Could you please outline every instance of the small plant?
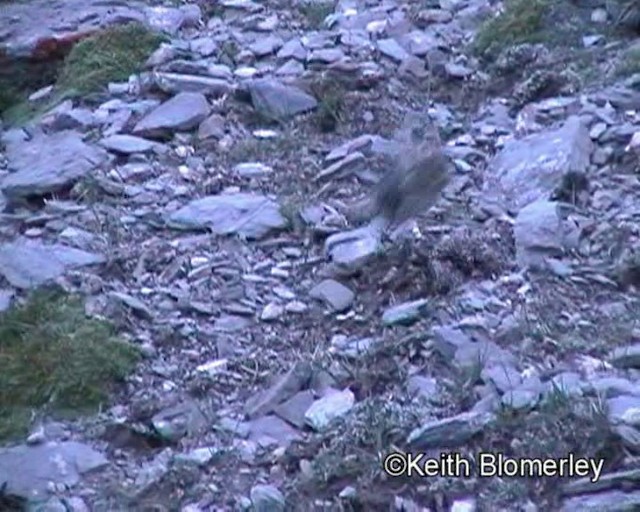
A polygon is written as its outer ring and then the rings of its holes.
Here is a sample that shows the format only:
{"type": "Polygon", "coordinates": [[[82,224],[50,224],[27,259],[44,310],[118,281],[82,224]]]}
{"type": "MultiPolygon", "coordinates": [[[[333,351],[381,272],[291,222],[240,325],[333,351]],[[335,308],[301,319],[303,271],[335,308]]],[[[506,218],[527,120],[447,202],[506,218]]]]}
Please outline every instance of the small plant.
{"type": "Polygon", "coordinates": [[[548,0],[507,0],[503,12],[483,25],[475,37],[474,48],[477,53],[484,56],[490,56],[495,55],[508,46],[528,42],[537,42],[542,39],[542,31],[544,18],[549,8],[548,0]]]}
{"type": "Polygon", "coordinates": [[[79,95],[98,91],[110,82],[126,80],[130,75],[138,71],[147,58],[159,45],[163,41],[163,37],[149,30],[140,24],[132,23],[125,25],[115,26],[100,32],[78,43],[71,51],[65,60],[63,67],[58,78],[57,87],[64,90],[72,90],[79,95]]]}
{"type": "Polygon", "coordinates": [[[234,40],[228,40],[223,42],[220,48],[220,61],[227,64],[234,65],[236,58],[240,52],[240,47],[234,40]]]}
{"type": "Polygon", "coordinates": [[[22,96],[18,88],[7,83],[3,83],[0,89],[0,113],[5,111],[15,105],[22,100],[22,96]]]}
{"type": "Polygon", "coordinates": [[[290,156],[297,148],[297,142],[294,138],[287,136],[264,139],[251,138],[241,139],[229,148],[228,157],[229,161],[232,165],[243,162],[254,161],[270,163],[274,155],[278,155],[286,157],[290,156]]]}
{"type": "MultiPolygon", "coordinates": [[[[493,426],[485,431],[481,451],[499,453],[506,457],[518,459],[526,458],[543,460],[565,458],[572,452],[577,457],[603,459],[605,468],[609,468],[617,463],[623,452],[610,429],[605,410],[600,400],[573,395],[560,388],[556,387],[549,392],[533,411],[527,412],[505,408],[499,415],[493,426]]],[[[550,478],[536,478],[518,481],[519,485],[514,487],[515,481],[494,479],[487,481],[481,494],[482,509],[498,510],[505,499],[514,499],[514,492],[519,496],[537,496],[536,503],[546,503],[545,509],[556,509],[556,501],[559,497],[557,480],[550,478]]]]}
{"type": "Polygon", "coordinates": [[[11,308],[0,315],[0,439],[12,438],[24,434],[28,428],[31,416],[44,408],[52,414],[76,415],[94,410],[105,401],[111,386],[125,377],[133,368],[139,357],[139,352],[133,347],[116,338],[112,326],[105,321],[86,318],[81,299],[67,295],[57,290],[43,289],[33,293],[24,305],[11,308]]]}
{"type": "Polygon", "coordinates": [[[0,75],[0,111],[4,121],[11,125],[21,125],[46,113],[64,100],[99,91],[112,81],[126,80],[130,75],[140,70],[143,63],[164,38],[139,24],[132,23],[108,28],[78,43],[74,46],[61,64],[54,60],[48,68],[37,70],[19,69],[8,75],[8,81],[0,75]],[[29,93],[55,81],[54,89],[46,99],[36,102],[27,100],[29,93]]]}
{"type": "Polygon", "coordinates": [[[629,76],[640,72],[640,45],[635,45],[623,54],[620,62],[616,68],[616,75],[621,76],[629,76]]]}
{"type": "Polygon", "coordinates": [[[338,83],[323,79],[315,82],[311,86],[312,92],[318,100],[318,107],[315,114],[318,125],[322,132],[333,132],[344,119],[344,99],[345,91],[338,83]]]}
{"type": "Polygon", "coordinates": [[[317,486],[328,487],[337,480],[339,481],[349,476],[355,476],[363,481],[372,481],[380,477],[382,472],[382,458],[388,450],[402,442],[410,431],[419,424],[419,409],[401,405],[396,402],[373,396],[359,403],[350,414],[336,421],[331,434],[326,435],[326,441],[312,464],[317,486]]]}
{"type": "Polygon", "coordinates": [[[32,102],[27,99],[31,93],[54,82],[57,75],[57,59],[53,59],[48,63],[34,63],[30,61],[21,61],[10,64],[0,71],[0,115],[5,122],[11,125],[18,121],[29,118],[31,113],[38,108],[37,102],[32,102]]]}
{"type": "Polygon", "coordinates": [[[309,28],[316,29],[321,28],[327,16],[334,12],[335,5],[333,1],[330,0],[325,2],[317,2],[313,1],[309,2],[304,2],[299,6],[299,10],[306,20],[309,28]]]}
{"type": "Polygon", "coordinates": [[[443,389],[443,399],[452,404],[456,412],[469,410],[474,404],[477,399],[475,391],[475,387],[479,382],[483,366],[482,356],[479,356],[477,361],[475,361],[471,364],[463,366],[452,366],[452,378],[444,382],[443,389]]]}
{"type": "Polygon", "coordinates": [[[287,220],[287,228],[295,232],[302,232],[304,225],[300,216],[300,211],[302,207],[301,202],[298,198],[292,197],[288,197],[281,202],[280,211],[281,215],[287,220]]]}

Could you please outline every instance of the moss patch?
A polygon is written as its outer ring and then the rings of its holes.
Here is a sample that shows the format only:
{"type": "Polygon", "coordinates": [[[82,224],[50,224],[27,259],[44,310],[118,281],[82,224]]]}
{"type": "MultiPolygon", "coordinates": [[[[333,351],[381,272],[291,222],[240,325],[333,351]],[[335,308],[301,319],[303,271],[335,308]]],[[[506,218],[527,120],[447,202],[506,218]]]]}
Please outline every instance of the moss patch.
{"type": "Polygon", "coordinates": [[[57,86],[63,89],[72,90],[80,94],[85,94],[99,90],[110,82],[126,80],[130,75],[138,71],[144,62],[163,40],[161,36],[136,23],[132,23],[124,25],[111,27],[78,43],[70,52],[65,61],[58,80],[57,86]]]}
{"type": "Polygon", "coordinates": [[[40,290],[32,294],[24,305],[12,308],[0,315],[0,440],[23,435],[28,428],[32,412],[44,409],[51,414],[61,414],[73,416],[94,410],[106,400],[112,385],[121,380],[133,369],[140,353],[132,346],[118,339],[111,325],[106,322],[86,317],[81,299],[55,290],[40,290]]]}
{"type": "Polygon", "coordinates": [[[19,125],[43,114],[66,99],[101,91],[109,82],[126,80],[130,75],[140,71],[142,65],[165,38],[136,22],[108,28],[76,44],[60,64],[51,64],[46,72],[27,63],[23,65],[13,65],[16,69],[0,77],[0,112],[4,121],[10,125],[19,125]],[[30,102],[27,97],[37,89],[51,83],[56,83],[52,92],[45,100],[38,102],[30,102]]]}
{"type": "Polygon", "coordinates": [[[504,11],[496,17],[486,22],[477,33],[474,42],[474,49],[478,54],[486,56],[495,55],[501,50],[512,45],[528,42],[540,42],[543,38],[543,28],[545,16],[548,12],[549,6],[548,0],[507,0],[505,4],[504,11]]]}

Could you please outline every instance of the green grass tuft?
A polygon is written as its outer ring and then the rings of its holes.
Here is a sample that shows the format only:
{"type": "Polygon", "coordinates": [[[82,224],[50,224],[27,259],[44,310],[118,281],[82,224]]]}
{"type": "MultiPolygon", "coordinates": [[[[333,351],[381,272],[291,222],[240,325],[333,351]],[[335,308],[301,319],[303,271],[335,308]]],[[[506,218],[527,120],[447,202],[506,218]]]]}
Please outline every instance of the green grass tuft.
{"type": "Polygon", "coordinates": [[[621,58],[620,62],[615,69],[615,75],[622,77],[626,77],[640,72],[640,45],[635,45],[626,51],[625,51],[621,58]]]}
{"type": "Polygon", "coordinates": [[[118,339],[111,325],[105,321],[89,318],[85,315],[82,299],[51,290],[40,290],[33,293],[24,305],[12,308],[0,314],[0,440],[24,435],[29,426],[31,415],[44,409],[54,415],[74,416],[93,411],[106,401],[110,388],[132,371],[141,354],[134,347],[118,339]]]}
{"type": "Polygon", "coordinates": [[[11,126],[22,125],[31,120],[38,118],[64,100],[101,91],[109,82],[126,80],[131,75],[139,71],[146,60],[165,38],[137,23],[131,23],[108,28],[76,44],[60,65],[55,60],[45,70],[24,64],[0,77],[0,114],[4,122],[11,126]],[[40,102],[29,102],[28,97],[31,92],[55,81],[55,86],[50,96],[40,102]]]}
{"type": "Polygon", "coordinates": [[[550,5],[548,0],[506,0],[504,11],[496,17],[484,23],[476,35],[473,46],[476,53],[485,56],[494,56],[506,47],[527,42],[540,42],[543,38],[543,24],[545,16],[548,12],[550,5]]]}
{"type": "Polygon", "coordinates": [[[316,2],[314,1],[301,3],[298,7],[298,9],[306,21],[309,28],[317,30],[322,28],[325,18],[333,13],[335,8],[335,2],[331,0],[324,2],[316,2]]]}
{"type": "Polygon", "coordinates": [[[137,23],[128,24],[111,27],[94,35],[80,42],[74,47],[66,58],[58,80],[57,86],[62,89],[72,90],[79,94],[84,94],[98,91],[110,82],[126,80],[130,75],[140,70],[141,66],[165,38],[137,23]]]}

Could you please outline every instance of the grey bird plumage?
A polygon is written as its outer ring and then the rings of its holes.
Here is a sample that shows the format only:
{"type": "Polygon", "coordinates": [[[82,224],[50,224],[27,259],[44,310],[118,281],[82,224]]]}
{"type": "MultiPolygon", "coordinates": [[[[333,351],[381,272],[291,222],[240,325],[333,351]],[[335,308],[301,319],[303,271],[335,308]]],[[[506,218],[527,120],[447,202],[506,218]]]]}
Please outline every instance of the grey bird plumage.
{"type": "Polygon", "coordinates": [[[388,170],[374,189],[372,201],[374,215],[381,217],[386,225],[398,224],[423,213],[436,203],[445,187],[449,183],[452,171],[452,163],[443,150],[437,127],[416,112],[409,112],[396,136],[399,149],[394,165],[388,170]]]}

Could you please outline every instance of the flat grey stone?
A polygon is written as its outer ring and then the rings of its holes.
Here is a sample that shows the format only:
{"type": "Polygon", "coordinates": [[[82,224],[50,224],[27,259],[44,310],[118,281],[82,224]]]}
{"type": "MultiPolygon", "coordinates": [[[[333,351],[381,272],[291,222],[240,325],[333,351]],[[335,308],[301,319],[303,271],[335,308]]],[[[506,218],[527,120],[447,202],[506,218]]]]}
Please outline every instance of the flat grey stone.
{"type": "Polygon", "coordinates": [[[396,40],[391,38],[382,39],[377,42],[378,48],[382,54],[391,59],[397,63],[399,63],[411,56],[412,55],[400,45],[396,40]]]}
{"type": "Polygon", "coordinates": [[[32,140],[12,142],[7,145],[6,154],[10,170],[14,171],[0,182],[0,188],[8,200],[52,193],[71,186],[78,180],[88,175],[106,161],[108,156],[105,150],[84,142],[78,133],[71,131],[63,131],[48,135],[39,133],[32,140]]]}
{"type": "Polygon", "coordinates": [[[334,280],[330,279],[326,279],[312,288],[309,293],[311,297],[325,302],[331,306],[334,310],[339,312],[344,311],[350,308],[356,295],[349,288],[334,280]]]}
{"type": "Polygon", "coordinates": [[[425,308],[430,302],[426,299],[421,299],[419,300],[413,301],[397,305],[389,308],[384,311],[382,318],[383,324],[387,326],[396,325],[406,325],[416,322],[422,315],[425,308]]]}
{"type": "Polygon", "coordinates": [[[204,95],[199,93],[187,92],[182,92],[157,107],[139,121],[133,129],[133,133],[140,136],[153,137],[164,136],[176,131],[185,131],[196,127],[205,119],[209,112],[209,105],[204,95]]]}
{"type": "Polygon", "coordinates": [[[476,412],[466,412],[453,417],[438,420],[430,421],[412,431],[407,438],[407,444],[413,449],[448,448],[454,448],[463,444],[485,428],[494,417],[492,414],[476,412]]]}
{"type": "Polygon", "coordinates": [[[205,197],[191,202],[168,216],[167,221],[170,226],[179,229],[208,229],[217,234],[222,235],[237,234],[250,239],[259,239],[264,237],[272,231],[285,228],[288,223],[280,212],[279,205],[274,201],[260,194],[244,193],[223,193],[218,195],[205,197]]]}
{"type": "Polygon", "coordinates": [[[15,287],[26,289],[36,287],[60,276],[69,268],[74,268],[82,266],[101,263],[106,260],[103,256],[60,244],[47,245],[35,240],[21,239],[0,246],[0,273],[15,287]]]}
{"type": "Polygon", "coordinates": [[[125,134],[116,134],[99,140],[101,145],[108,150],[119,153],[125,154],[142,153],[150,151],[157,147],[157,143],[143,138],[125,134]]]}
{"type": "Polygon", "coordinates": [[[332,420],[347,413],[353,406],[355,402],[355,396],[348,388],[342,391],[329,393],[314,402],[305,413],[305,419],[307,424],[317,431],[321,431],[327,427],[332,420]]]}
{"type": "Polygon", "coordinates": [[[261,415],[271,413],[277,405],[291,398],[307,386],[312,374],[312,369],[310,364],[306,362],[299,362],[285,374],[279,377],[276,381],[270,388],[251,397],[247,401],[245,405],[245,412],[249,418],[255,418],[261,415]]]}
{"type": "Polygon", "coordinates": [[[253,441],[259,444],[263,443],[265,440],[272,439],[277,442],[280,446],[287,447],[292,441],[301,439],[301,435],[297,430],[282,419],[273,415],[266,415],[249,422],[249,440],[253,441]]]}
{"type": "Polygon", "coordinates": [[[640,343],[625,347],[618,347],[610,354],[608,358],[615,367],[622,368],[640,368],[640,343]]]}
{"type": "Polygon", "coordinates": [[[485,191],[494,194],[498,193],[509,200],[513,207],[519,209],[539,199],[548,199],[551,193],[560,185],[564,175],[570,172],[583,175],[587,170],[593,145],[587,128],[577,116],[572,116],[558,129],[528,136],[522,139],[509,141],[490,163],[487,170],[489,178],[485,185],[485,191]]]}
{"type": "Polygon", "coordinates": [[[173,73],[163,73],[157,72],[153,75],[157,87],[168,94],[182,94],[186,93],[197,94],[201,94],[207,97],[218,98],[233,91],[234,87],[226,78],[204,76],[173,73]]]}
{"type": "Polygon", "coordinates": [[[9,494],[13,494],[30,499],[41,499],[47,496],[50,482],[71,487],[78,484],[82,475],[106,466],[108,462],[104,455],[85,444],[72,441],[65,442],[53,442],[37,445],[21,445],[9,448],[0,448],[0,482],[6,482],[7,486],[6,490],[9,494]]]}
{"type": "Polygon", "coordinates": [[[541,266],[545,258],[562,255],[567,245],[565,241],[565,232],[557,203],[544,200],[537,200],[522,208],[517,215],[514,230],[516,249],[516,259],[521,267],[541,266]]]}
{"type": "Polygon", "coordinates": [[[624,424],[636,427],[640,427],[640,396],[621,395],[607,400],[606,402],[609,421],[613,424],[624,424]]]}
{"type": "Polygon", "coordinates": [[[275,486],[259,484],[252,488],[250,494],[251,504],[252,502],[254,512],[283,512],[285,509],[285,500],[284,496],[275,486]]]}
{"type": "Polygon", "coordinates": [[[617,490],[608,492],[579,496],[567,499],[560,510],[560,512],[630,512],[640,510],[640,492],[626,492],[617,490]]]}
{"type": "Polygon", "coordinates": [[[272,79],[259,79],[249,82],[248,89],[255,109],[263,115],[268,118],[276,120],[285,120],[299,114],[307,112],[313,109],[317,106],[317,100],[312,96],[295,87],[282,84],[272,79]]]}

